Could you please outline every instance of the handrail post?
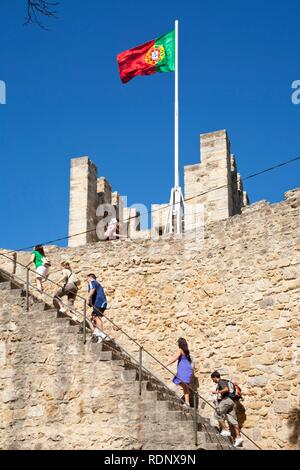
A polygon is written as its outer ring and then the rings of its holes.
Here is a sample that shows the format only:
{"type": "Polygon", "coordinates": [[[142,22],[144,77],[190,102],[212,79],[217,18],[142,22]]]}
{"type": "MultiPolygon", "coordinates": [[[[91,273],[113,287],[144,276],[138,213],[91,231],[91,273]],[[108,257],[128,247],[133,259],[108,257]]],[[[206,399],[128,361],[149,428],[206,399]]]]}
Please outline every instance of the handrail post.
{"type": "Polygon", "coordinates": [[[139,351],[139,394],[141,397],[142,393],[142,358],[143,348],[144,347],[140,346],[139,351]]]}
{"type": "Polygon", "coordinates": [[[16,274],[17,262],[17,254],[15,251],[13,254],[13,270],[12,274],[14,275],[16,274]]]}
{"type": "Polygon", "coordinates": [[[195,442],[195,446],[198,447],[198,427],[197,410],[197,398],[196,393],[193,392],[193,396],[194,416],[194,432],[195,442]]]}
{"type": "Polygon", "coordinates": [[[29,268],[26,268],[26,310],[28,313],[29,309],[29,268]]]}
{"type": "Polygon", "coordinates": [[[87,303],[85,299],[84,301],[84,312],[83,329],[83,341],[85,345],[86,343],[86,324],[87,308],[87,303]]]}

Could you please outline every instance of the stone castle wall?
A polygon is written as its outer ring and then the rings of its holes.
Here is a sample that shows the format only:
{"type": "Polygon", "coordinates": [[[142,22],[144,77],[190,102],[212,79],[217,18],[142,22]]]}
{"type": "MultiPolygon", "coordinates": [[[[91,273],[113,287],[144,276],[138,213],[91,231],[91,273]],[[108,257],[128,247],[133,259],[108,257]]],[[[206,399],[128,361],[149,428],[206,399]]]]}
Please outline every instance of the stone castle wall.
{"type": "MultiPolygon", "coordinates": [[[[52,261],[52,279],[58,280],[59,262],[67,259],[84,282],[87,272],[94,271],[106,289],[113,288],[115,292],[108,294],[109,306],[108,315],[160,359],[164,362],[176,349],[176,341],[181,335],[187,339],[196,365],[196,372],[199,382],[199,393],[210,400],[211,384],[209,376],[214,369],[222,369],[225,376],[238,381],[245,396],[244,406],[246,410],[245,432],[264,448],[281,449],[297,448],[296,424],[292,420],[299,418],[300,328],[299,314],[300,300],[300,189],[287,193],[285,202],[271,205],[261,202],[243,209],[241,215],[206,225],[203,247],[190,233],[181,240],[99,242],[75,248],[47,248],[52,261]]],[[[121,333],[107,326],[108,333],[133,353],[138,353],[121,333]]],[[[146,364],[166,381],[171,380],[146,356],[146,364]]],[[[79,372],[74,365],[67,379],[77,381],[79,372]]],[[[18,254],[18,261],[28,261],[28,254],[18,254]]],[[[11,270],[11,264],[0,261],[2,267],[11,270]]],[[[59,344],[52,358],[61,353],[59,344]]],[[[80,293],[87,295],[83,284],[80,293]]],[[[53,292],[50,282],[46,289],[53,292]]],[[[18,267],[19,276],[23,274],[18,267]]]]}

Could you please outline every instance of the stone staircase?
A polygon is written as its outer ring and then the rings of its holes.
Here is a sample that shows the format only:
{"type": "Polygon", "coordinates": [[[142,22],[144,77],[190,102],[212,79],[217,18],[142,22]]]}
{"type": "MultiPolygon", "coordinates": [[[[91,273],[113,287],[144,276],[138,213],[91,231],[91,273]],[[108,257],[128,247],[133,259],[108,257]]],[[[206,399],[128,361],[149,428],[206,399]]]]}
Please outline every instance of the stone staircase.
{"type": "MultiPolygon", "coordinates": [[[[101,343],[92,343],[89,333],[86,346],[90,348],[94,356],[102,363],[109,363],[112,371],[121,379],[123,384],[127,384],[134,395],[133,403],[138,411],[140,419],[142,423],[140,433],[140,449],[147,450],[236,450],[232,445],[231,439],[223,438],[215,428],[211,426],[209,420],[203,417],[198,412],[197,419],[197,427],[198,447],[194,443],[194,409],[184,409],[177,395],[155,377],[147,370],[142,370],[142,397],[138,396],[139,384],[139,368],[137,363],[117,344],[112,340],[101,343]]],[[[34,295],[30,294],[29,300],[30,304],[30,311],[24,314],[24,325],[28,321],[36,321],[37,315],[42,319],[44,314],[49,322],[49,316],[56,327],[56,334],[62,333],[62,336],[69,335],[74,335],[74,342],[82,340],[82,325],[75,322],[65,315],[57,312],[51,305],[40,300],[34,295]]],[[[0,292],[5,291],[5,301],[8,305],[13,304],[25,309],[26,295],[23,285],[11,275],[0,268],[0,292]]]]}

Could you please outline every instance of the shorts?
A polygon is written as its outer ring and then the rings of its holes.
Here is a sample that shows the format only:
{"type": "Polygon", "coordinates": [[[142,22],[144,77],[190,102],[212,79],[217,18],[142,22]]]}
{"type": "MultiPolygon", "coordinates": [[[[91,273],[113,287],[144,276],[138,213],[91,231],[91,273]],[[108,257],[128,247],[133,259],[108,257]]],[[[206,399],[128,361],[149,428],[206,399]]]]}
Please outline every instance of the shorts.
{"type": "Polygon", "coordinates": [[[49,268],[45,266],[40,266],[36,268],[36,278],[40,278],[45,279],[43,278],[47,277],[49,270],[49,268]]]}
{"type": "Polygon", "coordinates": [[[96,307],[98,306],[93,306],[92,318],[97,317],[102,318],[104,315],[104,311],[105,313],[106,308],[96,307]]]}
{"type": "Polygon", "coordinates": [[[58,290],[55,295],[55,297],[59,297],[60,298],[64,296],[68,296],[68,299],[76,299],[77,292],[78,290],[75,284],[71,283],[68,283],[63,287],[58,290]]]}
{"type": "Polygon", "coordinates": [[[238,425],[238,423],[236,411],[236,403],[230,398],[228,397],[223,399],[217,404],[215,416],[219,421],[227,418],[229,422],[230,423],[234,426],[238,425]]]}

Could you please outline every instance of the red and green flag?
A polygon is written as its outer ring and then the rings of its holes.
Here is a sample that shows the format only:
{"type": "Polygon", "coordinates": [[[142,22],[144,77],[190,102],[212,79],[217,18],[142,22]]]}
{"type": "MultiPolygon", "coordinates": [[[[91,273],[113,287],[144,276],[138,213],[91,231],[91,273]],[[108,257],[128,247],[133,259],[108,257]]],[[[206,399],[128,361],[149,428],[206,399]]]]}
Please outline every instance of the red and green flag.
{"type": "Polygon", "coordinates": [[[175,32],[174,30],[157,39],[153,40],[129,50],[120,53],[117,57],[121,79],[123,83],[126,83],[138,75],[150,75],[159,72],[175,72],[175,32]]]}

